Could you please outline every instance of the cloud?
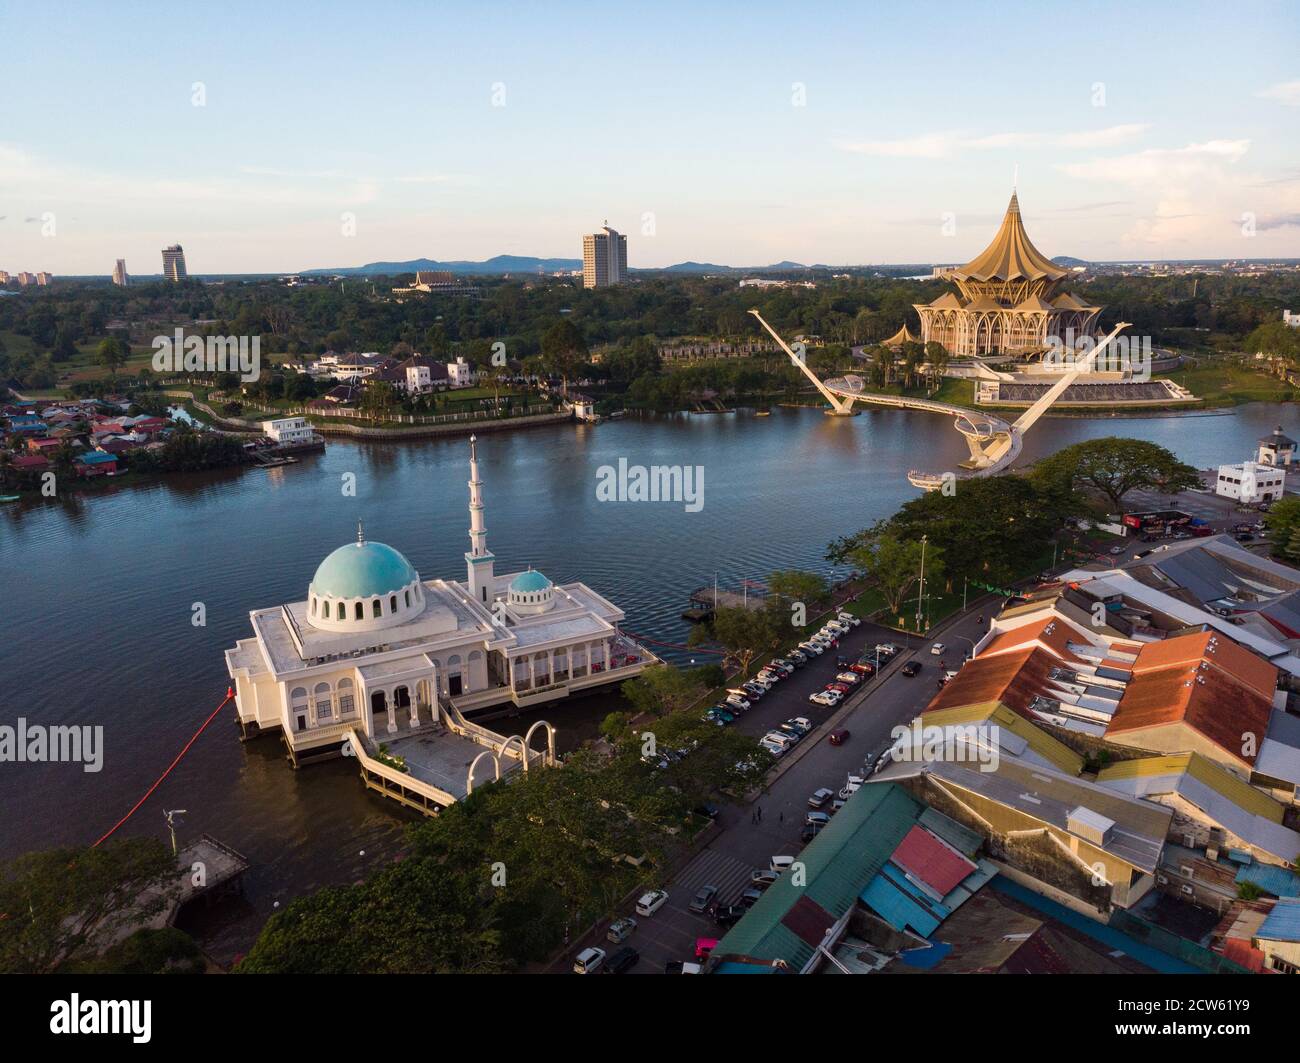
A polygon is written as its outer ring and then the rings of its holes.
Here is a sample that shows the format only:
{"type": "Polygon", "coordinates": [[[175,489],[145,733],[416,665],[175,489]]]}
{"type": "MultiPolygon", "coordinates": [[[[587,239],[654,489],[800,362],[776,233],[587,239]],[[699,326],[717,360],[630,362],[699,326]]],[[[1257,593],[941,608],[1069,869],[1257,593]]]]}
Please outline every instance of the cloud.
{"type": "Polygon", "coordinates": [[[994,150],[1012,148],[1068,148],[1108,146],[1129,141],[1143,134],[1151,127],[1147,124],[1129,123],[1099,129],[1062,133],[1020,132],[1013,131],[978,135],[949,131],[935,132],[914,137],[891,140],[857,141],[838,140],[834,145],[841,150],[878,157],[946,159],[965,150],[994,150]]]}
{"type": "Polygon", "coordinates": [[[1300,212],[1268,215],[1256,219],[1256,227],[1258,231],[1264,231],[1295,227],[1300,227],[1300,212]]]}
{"type": "Polygon", "coordinates": [[[1085,161],[1058,164],[1058,169],[1070,176],[1081,179],[1116,182],[1144,186],[1189,181],[1222,171],[1223,164],[1235,164],[1250,150],[1250,139],[1235,140],[1216,140],[1191,144],[1175,149],[1150,149],[1125,155],[1091,159],[1085,161]]]}
{"type": "Polygon", "coordinates": [[[1279,83],[1255,93],[1256,97],[1275,101],[1287,106],[1300,107],[1300,80],[1279,83]]]}

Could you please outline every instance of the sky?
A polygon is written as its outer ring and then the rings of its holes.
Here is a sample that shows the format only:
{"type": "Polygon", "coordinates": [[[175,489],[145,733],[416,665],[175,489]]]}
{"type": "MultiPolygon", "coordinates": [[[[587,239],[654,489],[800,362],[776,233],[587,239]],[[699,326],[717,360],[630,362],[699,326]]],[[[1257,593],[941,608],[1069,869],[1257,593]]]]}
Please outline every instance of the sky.
{"type": "Polygon", "coordinates": [[[107,275],[120,256],[134,275],[160,273],[162,246],[182,243],[191,273],[288,272],[418,258],[478,260],[500,254],[581,258],[581,235],[606,223],[627,234],[631,267],[657,267],[688,260],[744,266],[783,261],[835,264],[968,261],[988,243],[1015,184],[1029,233],[1042,252],[1094,260],[1300,257],[1300,4],[1289,2],[1010,3],[762,3],[511,3],[189,3],[37,4],[0,0],[0,269],[107,275]]]}

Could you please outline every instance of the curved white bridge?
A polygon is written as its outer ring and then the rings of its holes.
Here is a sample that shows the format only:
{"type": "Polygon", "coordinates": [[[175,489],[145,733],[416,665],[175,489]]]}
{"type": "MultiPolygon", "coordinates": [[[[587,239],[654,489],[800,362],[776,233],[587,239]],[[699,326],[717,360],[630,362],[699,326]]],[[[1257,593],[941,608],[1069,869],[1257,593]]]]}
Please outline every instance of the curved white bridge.
{"type": "Polygon", "coordinates": [[[1023,435],[1082,373],[1088,372],[1101,352],[1128,323],[1120,323],[1083,359],[1079,361],[1013,423],[957,405],[926,399],[875,393],[867,390],[865,380],[859,375],[851,374],[823,381],[810,370],[801,355],[792,350],[756,310],[749,310],[832,406],[828,413],[839,416],[853,415],[855,402],[922,410],[953,416],[955,429],[966,439],[972,457],[956,470],[945,472],[909,471],[909,483],[926,490],[935,490],[960,477],[970,478],[994,475],[1007,469],[1021,453],[1023,435]]]}

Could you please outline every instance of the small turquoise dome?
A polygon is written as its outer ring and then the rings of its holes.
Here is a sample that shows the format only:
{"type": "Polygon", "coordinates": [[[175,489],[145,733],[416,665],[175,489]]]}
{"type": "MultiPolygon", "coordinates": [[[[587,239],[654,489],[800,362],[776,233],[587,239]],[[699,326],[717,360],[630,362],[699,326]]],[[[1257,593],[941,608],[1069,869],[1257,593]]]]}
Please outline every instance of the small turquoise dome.
{"type": "Polygon", "coordinates": [[[530,569],[516,577],[511,583],[509,589],[513,594],[545,592],[551,587],[551,581],[540,572],[530,569]]]}
{"type": "Polygon", "coordinates": [[[367,541],[348,544],[333,551],[320,564],[311,583],[311,592],[321,597],[347,599],[364,598],[389,594],[405,587],[418,578],[416,571],[400,552],[385,544],[367,541]]]}

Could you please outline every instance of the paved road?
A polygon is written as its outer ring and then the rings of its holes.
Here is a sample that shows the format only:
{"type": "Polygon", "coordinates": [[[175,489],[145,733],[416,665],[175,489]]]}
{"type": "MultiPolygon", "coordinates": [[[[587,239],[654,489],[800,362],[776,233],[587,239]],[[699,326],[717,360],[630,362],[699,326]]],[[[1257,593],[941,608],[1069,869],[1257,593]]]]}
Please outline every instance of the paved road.
{"type": "MultiPolygon", "coordinates": [[[[936,692],[940,658],[929,653],[933,640],[923,640],[865,622],[847,635],[840,648],[815,659],[779,684],[731,726],[758,737],[789,717],[803,715],[818,725],[787,757],[790,761],[755,803],[722,807],[712,840],[668,884],[669,900],[654,916],[638,919],[638,928],[626,942],[642,954],[634,973],[662,973],[668,960],[692,960],[698,938],[719,938],[724,933],[708,917],[689,912],[688,905],[701,885],[718,886],[722,903],[732,903],[749,884],[751,870],[768,867],[772,855],[795,855],[804,847],[799,837],[810,793],[821,787],[842,788],[850,770],[856,770],[890,744],[890,730],[916,716],[936,692]],[[838,727],[850,730],[848,742],[838,747],[828,744],[826,722],[841,711],[808,703],[807,697],[830,681],[836,671],[835,656],[842,653],[855,658],[881,641],[907,646],[904,652],[852,699],[838,727]],[[914,679],[901,675],[902,663],[914,658],[922,662],[922,671],[914,679]],[[753,819],[761,808],[761,822],[753,819]]],[[[991,611],[1000,603],[990,597],[972,606],[966,615],[944,627],[937,637],[947,646],[941,658],[954,668],[987,629],[991,611]]],[[[607,951],[619,947],[602,941],[607,951]]]]}

